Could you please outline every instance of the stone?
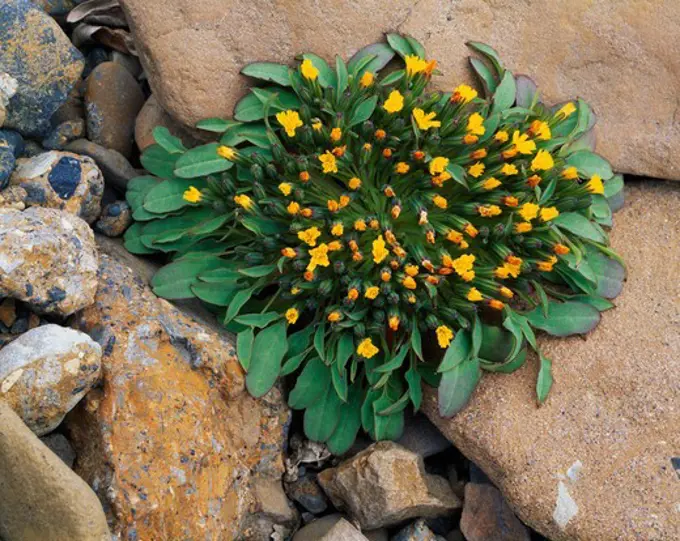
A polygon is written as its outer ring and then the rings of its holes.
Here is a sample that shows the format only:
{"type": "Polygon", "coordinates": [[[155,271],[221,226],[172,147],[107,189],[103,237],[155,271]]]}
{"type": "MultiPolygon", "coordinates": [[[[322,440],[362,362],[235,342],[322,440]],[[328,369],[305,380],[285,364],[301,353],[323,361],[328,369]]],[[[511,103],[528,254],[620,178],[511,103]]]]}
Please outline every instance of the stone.
{"type": "Polygon", "coordinates": [[[74,121],[84,121],[86,117],[84,104],[80,92],[80,85],[74,88],[65,101],[56,112],[52,115],[51,122],[52,127],[56,127],[65,122],[74,121]]]}
{"type": "Polygon", "coordinates": [[[7,401],[29,427],[39,436],[47,434],[57,428],[64,418],[100,379],[102,348],[85,333],[53,324],[49,324],[27,331],[0,351],[0,399],[7,401]]]}
{"type": "Polygon", "coordinates": [[[4,541],[25,541],[29,540],[52,541],[74,540],[83,541],[110,541],[110,535],[102,506],[91,488],[39,440],[6,403],[0,401],[0,492],[3,496],[0,500],[0,535],[4,541]]]}
{"type": "Polygon", "coordinates": [[[143,71],[141,64],[137,57],[113,50],[111,60],[116,63],[121,65],[127,69],[133,77],[138,78],[142,75],[143,71]]]}
{"type": "Polygon", "coordinates": [[[414,415],[407,415],[405,420],[404,431],[402,435],[397,441],[399,445],[425,458],[435,455],[452,447],[451,444],[431,422],[423,414],[419,413],[414,415]]]}
{"type": "Polygon", "coordinates": [[[626,206],[615,215],[611,239],[612,246],[626,260],[628,275],[622,294],[615,300],[616,308],[603,314],[602,321],[591,334],[563,339],[540,337],[541,349],[553,362],[554,385],[545,404],[535,407],[536,358],[511,375],[485,375],[468,406],[451,420],[438,417],[435,392],[425,392],[424,411],[437,427],[471,460],[478,464],[505,496],[506,501],[524,523],[553,541],[580,541],[596,539],[680,539],[680,524],[677,505],[680,500],[680,484],[670,461],[680,446],[680,355],[680,324],[677,301],[680,295],[680,192],[675,184],[646,181],[642,183],[629,182],[626,187],[626,206]]]}
{"type": "Polygon", "coordinates": [[[72,0],[30,0],[35,4],[40,7],[52,16],[59,15],[66,15],[80,2],[72,0]]]}
{"type": "Polygon", "coordinates": [[[362,532],[366,538],[370,541],[389,541],[389,534],[387,528],[382,528],[378,529],[362,532]]]}
{"type": "Polygon", "coordinates": [[[4,104],[0,102],[0,129],[4,124],[4,123],[6,117],[6,109],[4,104]]]}
{"type": "Polygon", "coordinates": [[[93,158],[101,170],[104,176],[106,184],[118,190],[121,194],[125,193],[128,181],[140,174],[123,155],[116,151],[109,149],[85,139],[79,139],[70,143],[66,146],[66,150],[93,158]]]}
{"type": "Polygon", "coordinates": [[[135,141],[140,151],[145,150],[149,146],[155,143],[153,136],[153,129],[158,126],[165,127],[169,130],[171,134],[181,139],[187,147],[195,146],[198,142],[198,135],[192,133],[176,121],[161,108],[155,95],[151,95],[138,114],[135,124],[135,141]]]}
{"type": "Polygon", "coordinates": [[[245,377],[236,357],[233,338],[217,326],[190,318],[168,302],[155,297],[142,277],[104,253],[99,270],[99,283],[95,304],[81,312],[74,320],[74,326],[90,334],[103,348],[103,388],[91,391],[64,422],[78,456],[76,471],[96,490],[106,505],[114,533],[119,539],[268,539],[276,525],[292,529],[298,519],[285,498],[281,481],[283,471],[282,448],[287,437],[290,413],[278,387],[259,400],[250,397],[245,388],[245,377]]]}
{"type": "Polygon", "coordinates": [[[85,131],[85,122],[81,119],[76,120],[66,121],[60,124],[42,141],[42,145],[45,149],[54,150],[62,150],[68,143],[81,137],[82,137],[85,131]]]}
{"type": "Polygon", "coordinates": [[[25,149],[25,142],[22,136],[18,132],[4,129],[0,131],[0,147],[5,147],[10,149],[16,158],[21,157],[25,149]]]}
{"type": "Polygon", "coordinates": [[[76,454],[68,439],[62,433],[54,432],[40,438],[40,441],[45,445],[71,469],[76,459],[76,454]]]}
{"type": "Polygon", "coordinates": [[[12,297],[28,303],[36,313],[67,316],[93,303],[97,285],[98,256],[92,231],[84,221],[70,214],[53,209],[34,207],[21,212],[13,209],[0,208],[0,297],[12,297]]]}
{"type": "Polygon", "coordinates": [[[0,74],[5,73],[16,81],[16,91],[7,104],[7,115],[4,126],[18,130],[22,135],[35,136],[45,135],[49,129],[51,116],[67,98],[71,90],[81,76],[84,64],[83,57],[52,18],[28,0],[14,0],[0,5],[0,42],[3,46],[3,52],[0,56],[0,74]]]}
{"type": "Polygon", "coordinates": [[[116,201],[105,206],[101,214],[100,218],[95,224],[95,230],[109,237],[116,237],[121,236],[132,223],[132,214],[131,209],[126,201],[116,201]]]}
{"type": "Polygon", "coordinates": [[[104,187],[104,176],[92,158],[62,151],[50,151],[31,158],[19,158],[14,172],[10,178],[10,186],[17,186],[26,190],[28,196],[24,201],[27,206],[38,206],[63,210],[79,217],[89,223],[95,222],[101,212],[101,203],[104,187]]]}
{"type": "Polygon", "coordinates": [[[327,498],[316,481],[316,476],[312,474],[307,474],[300,477],[294,482],[286,484],[286,492],[291,499],[299,504],[308,511],[318,516],[327,510],[328,504],[327,498]]]}
{"type": "Polygon", "coordinates": [[[14,169],[16,163],[16,159],[13,150],[7,144],[0,140],[0,191],[7,187],[11,175],[14,169]]]}
{"type": "Polygon", "coordinates": [[[462,532],[466,540],[471,541],[530,541],[530,536],[528,530],[516,517],[498,489],[490,484],[470,482],[466,484],[464,503],[460,526],[462,532]]]}
{"type": "Polygon", "coordinates": [[[368,541],[366,537],[349,522],[339,514],[334,514],[323,517],[312,522],[297,531],[291,541],[368,541]]]}
{"type": "Polygon", "coordinates": [[[461,503],[454,494],[444,478],[426,473],[422,457],[401,447],[393,442],[379,442],[333,468],[326,469],[318,474],[318,481],[337,509],[344,510],[366,530],[395,525],[408,519],[422,517],[434,517],[447,514],[461,507],[461,503]]]}
{"type": "Polygon", "coordinates": [[[144,94],[134,78],[127,69],[117,63],[111,62],[103,62],[94,69],[87,79],[85,95],[85,101],[87,116],[88,135],[90,140],[107,148],[119,151],[125,158],[130,158],[132,152],[135,120],[144,103],[144,94]]]}
{"type": "Polygon", "coordinates": [[[347,58],[366,45],[382,40],[384,32],[402,32],[421,40],[431,58],[437,59],[443,76],[436,79],[435,87],[450,91],[456,84],[473,80],[468,66],[466,40],[483,41],[496,48],[507,66],[515,72],[529,74],[538,84],[543,98],[552,104],[579,96],[589,102],[597,113],[599,150],[618,171],[661,178],[680,179],[680,164],[674,157],[680,153],[680,127],[676,120],[679,41],[668,42],[665,36],[674,35],[680,23],[680,2],[650,4],[645,0],[547,2],[531,0],[519,4],[514,0],[459,0],[394,0],[387,10],[381,0],[339,4],[334,0],[302,0],[281,5],[263,0],[203,0],[199,8],[194,0],[122,0],[149,82],[163,109],[185,125],[192,126],[205,117],[231,117],[233,108],[250,82],[238,74],[247,63],[266,61],[290,63],[302,51],[314,52],[331,62],[336,54],[347,58]],[[545,29],[559,29],[560,48],[545,47],[545,29]],[[650,103],[643,108],[630,104],[650,103]]]}
{"type": "Polygon", "coordinates": [[[401,530],[394,536],[392,537],[391,541],[437,541],[437,537],[427,526],[424,520],[421,519],[407,526],[401,530]]]}

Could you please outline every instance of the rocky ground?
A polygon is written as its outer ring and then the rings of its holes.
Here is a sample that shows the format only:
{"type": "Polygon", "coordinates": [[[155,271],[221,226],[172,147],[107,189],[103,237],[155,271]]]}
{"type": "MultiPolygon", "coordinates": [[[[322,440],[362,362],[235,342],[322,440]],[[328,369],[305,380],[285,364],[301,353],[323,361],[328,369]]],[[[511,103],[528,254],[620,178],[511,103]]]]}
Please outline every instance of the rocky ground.
{"type": "Polygon", "coordinates": [[[678,42],[662,38],[680,23],[680,8],[667,4],[661,13],[639,1],[556,4],[540,12],[541,27],[569,28],[569,55],[554,58],[538,39],[535,1],[517,8],[509,1],[453,4],[439,0],[394,2],[387,14],[382,3],[371,1],[344,8],[333,2],[298,2],[275,13],[270,2],[155,0],[22,0],[0,2],[0,445],[0,537],[4,540],[321,540],[460,541],[679,539],[680,535],[680,203],[677,107],[678,42]],[[416,35],[441,62],[446,87],[462,77],[462,38],[496,37],[506,30],[511,40],[494,42],[510,63],[532,72],[552,99],[581,94],[595,105],[601,121],[601,151],[621,171],[672,180],[629,180],[624,209],[616,215],[611,243],[628,262],[628,281],[615,309],[604,314],[601,326],[584,338],[542,339],[554,362],[555,386],[545,405],[537,409],[532,395],[537,365],[531,362],[512,375],[487,375],[468,408],[451,420],[438,417],[433,393],[426,393],[424,412],[410,417],[398,443],[359,441],[344,457],[334,457],[321,445],[303,439],[300,421],[285,405],[283,384],[258,401],[248,396],[232,338],[197,305],[172,304],[155,297],[147,285],[159,262],[139,260],[125,251],[119,238],[133,220],[124,195],[127,181],[140,174],[139,153],[151,143],[151,130],[160,124],[191,145],[202,137],[189,126],[199,118],[227,115],[245,85],[236,72],[250,60],[284,61],[300,50],[347,54],[395,28],[416,35]]]}

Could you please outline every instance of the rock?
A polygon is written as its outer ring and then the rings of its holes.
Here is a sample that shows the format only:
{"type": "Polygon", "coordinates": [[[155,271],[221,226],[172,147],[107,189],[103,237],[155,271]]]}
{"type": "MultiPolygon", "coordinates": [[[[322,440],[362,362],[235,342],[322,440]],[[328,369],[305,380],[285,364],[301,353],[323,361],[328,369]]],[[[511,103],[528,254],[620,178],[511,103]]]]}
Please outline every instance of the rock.
{"type": "Polygon", "coordinates": [[[462,505],[453,493],[446,480],[438,476],[429,475],[425,471],[422,457],[391,442],[379,442],[334,468],[326,469],[319,474],[318,481],[336,508],[347,511],[363,528],[368,530],[397,524],[408,519],[420,517],[434,517],[446,514],[462,505]]]}
{"type": "Polygon", "coordinates": [[[91,489],[34,435],[8,405],[0,400],[0,495],[0,536],[6,541],[23,541],[30,540],[53,541],[73,540],[84,541],[109,541],[110,537],[105,516],[100,503],[91,489]]]}
{"type": "Polygon", "coordinates": [[[85,98],[89,139],[96,143],[119,152],[127,158],[131,157],[135,122],[137,115],[144,103],[144,96],[134,77],[122,65],[112,62],[104,62],[96,67],[88,77],[85,98]]]}
{"type": "Polygon", "coordinates": [[[139,175],[138,171],[132,167],[127,159],[117,151],[105,148],[85,139],[79,139],[70,143],[66,146],[66,150],[93,158],[103,173],[107,185],[116,188],[121,194],[125,193],[126,187],[129,180],[139,175]]]}
{"type": "Polygon", "coordinates": [[[405,421],[404,432],[397,442],[401,446],[425,458],[429,457],[451,448],[451,444],[431,422],[423,414],[419,413],[414,415],[408,415],[405,421]]]}
{"type": "Polygon", "coordinates": [[[85,60],[86,62],[85,67],[83,73],[83,78],[87,78],[92,72],[96,67],[105,62],[109,62],[109,53],[106,49],[99,47],[93,47],[88,53],[85,60]]]}
{"type": "Polygon", "coordinates": [[[286,484],[286,491],[288,495],[292,500],[297,502],[308,511],[316,515],[320,515],[327,509],[328,505],[327,498],[316,481],[315,475],[307,474],[300,477],[294,482],[286,484]]]}
{"type": "Polygon", "coordinates": [[[90,392],[65,422],[78,456],[76,471],[94,487],[108,505],[115,535],[122,539],[268,539],[275,525],[295,526],[295,513],[289,508],[280,479],[283,471],[282,453],[290,414],[278,388],[256,401],[245,390],[244,374],[236,358],[234,341],[227,333],[187,317],[169,303],[154,296],[141,277],[107,255],[102,254],[96,303],[82,312],[73,324],[96,339],[103,347],[103,389],[90,392]]]}
{"type": "Polygon", "coordinates": [[[138,78],[142,75],[143,71],[141,64],[137,58],[137,57],[113,50],[111,60],[116,63],[119,64],[127,69],[133,77],[138,78]]]}
{"type": "Polygon", "coordinates": [[[65,122],[76,121],[85,121],[85,107],[79,90],[79,86],[76,86],[69,95],[66,100],[54,114],[51,119],[51,126],[56,127],[65,122]]]}
{"type": "Polygon", "coordinates": [[[25,201],[26,205],[60,209],[75,215],[90,223],[97,219],[101,211],[101,202],[104,186],[104,179],[102,173],[92,158],[68,152],[50,151],[31,158],[19,159],[15,170],[10,179],[10,186],[18,186],[25,189],[28,196],[25,201]]]}
{"type": "Polygon", "coordinates": [[[622,172],[662,178],[680,178],[680,162],[672,158],[680,153],[680,127],[675,120],[678,67],[674,60],[680,55],[680,42],[669,43],[665,36],[674,35],[680,22],[680,3],[657,3],[652,6],[645,0],[625,0],[617,2],[594,2],[587,0],[548,3],[532,0],[519,4],[513,0],[475,1],[426,0],[416,3],[412,0],[394,0],[386,10],[380,0],[338,4],[335,0],[303,0],[286,4],[240,0],[202,2],[200,9],[194,0],[122,0],[150,85],[164,110],[184,124],[193,127],[198,120],[209,117],[230,117],[237,100],[243,95],[248,81],[238,73],[248,63],[266,61],[290,63],[301,51],[313,52],[331,61],[337,53],[346,59],[368,44],[381,40],[384,32],[400,31],[421,40],[430,56],[438,60],[443,76],[436,79],[435,86],[449,91],[460,82],[471,80],[465,42],[471,40],[483,41],[496,48],[507,66],[516,72],[529,74],[538,83],[542,96],[551,104],[580,96],[592,105],[600,121],[598,130],[599,150],[622,172]],[[545,33],[536,29],[560,28],[561,48],[545,48],[545,33]],[[646,103],[654,96],[648,107],[631,107],[631,103],[646,103]]]}
{"type": "Polygon", "coordinates": [[[15,167],[16,161],[13,150],[7,144],[0,140],[0,190],[6,188],[9,183],[9,179],[15,167]]]}
{"type": "Polygon", "coordinates": [[[117,201],[107,205],[103,209],[100,219],[95,223],[95,230],[109,237],[117,237],[123,234],[132,223],[132,215],[131,210],[127,202],[123,201],[117,201]]]}
{"type": "Polygon", "coordinates": [[[45,149],[54,150],[61,150],[70,142],[83,136],[85,129],[85,122],[81,119],[76,120],[66,121],[60,124],[42,141],[42,145],[45,149]]]}
{"type": "Polygon", "coordinates": [[[22,136],[18,132],[10,130],[0,130],[0,147],[5,147],[10,149],[17,158],[21,156],[25,148],[25,142],[22,136]]]}
{"type": "Polygon", "coordinates": [[[528,530],[519,520],[505,501],[499,490],[492,485],[471,482],[466,484],[464,503],[460,526],[465,539],[469,541],[529,541],[530,537],[528,530]]]}
{"type": "Polygon", "coordinates": [[[72,468],[76,458],[76,454],[68,439],[62,434],[55,432],[42,437],[39,440],[45,445],[70,468],[72,468]]]}
{"type": "Polygon", "coordinates": [[[366,531],[362,532],[369,541],[389,541],[389,534],[387,528],[381,528],[374,530],[366,531]]]}
{"type": "Polygon", "coordinates": [[[159,126],[166,127],[172,135],[180,138],[186,146],[191,147],[197,144],[199,136],[188,132],[190,131],[174,120],[161,107],[156,99],[155,95],[151,95],[138,114],[135,125],[135,140],[140,152],[156,142],[153,137],[153,129],[159,126]]]}
{"type": "Polygon", "coordinates": [[[563,339],[540,338],[544,354],[553,360],[554,385],[546,402],[538,409],[535,404],[536,362],[531,361],[512,375],[485,375],[467,408],[450,420],[438,417],[434,392],[425,393],[424,409],[428,416],[463,453],[482,468],[500,490],[521,520],[553,541],[633,539],[680,539],[677,503],[680,499],[678,479],[670,458],[677,455],[680,420],[680,338],[677,300],[680,294],[680,250],[680,191],[673,185],[647,181],[643,184],[628,183],[626,190],[626,207],[616,214],[611,243],[628,265],[628,280],[613,310],[604,313],[600,325],[588,336],[563,339]],[[656,240],[648,242],[651,230],[656,240]]]}
{"type": "Polygon", "coordinates": [[[0,41],[3,45],[3,52],[0,56],[0,74],[4,73],[16,80],[16,93],[9,99],[5,127],[16,129],[24,135],[37,136],[46,134],[50,127],[49,119],[65,100],[82,73],[84,62],[81,54],[72,44],[56,22],[43,11],[35,6],[28,0],[13,0],[0,6],[0,41]]]}
{"type": "Polygon", "coordinates": [[[333,514],[316,520],[305,526],[296,532],[291,541],[368,541],[366,537],[349,522],[338,514],[333,514]]]}
{"type": "Polygon", "coordinates": [[[66,15],[80,2],[72,0],[30,0],[35,4],[40,7],[52,16],[59,15],[66,15]]]}
{"type": "Polygon", "coordinates": [[[29,303],[36,312],[67,316],[93,303],[97,285],[98,258],[92,231],[84,221],[70,214],[56,210],[35,207],[22,212],[16,210],[0,208],[0,297],[12,297],[29,303]]]}
{"type": "Polygon", "coordinates": [[[437,537],[427,526],[424,520],[421,519],[407,526],[401,530],[394,536],[392,537],[391,541],[437,541],[437,537]]]}
{"type": "Polygon", "coordinates": [[[3,125],[6,117],[6,109],[4,104],[0,102],[0,129],[3,125]]]}

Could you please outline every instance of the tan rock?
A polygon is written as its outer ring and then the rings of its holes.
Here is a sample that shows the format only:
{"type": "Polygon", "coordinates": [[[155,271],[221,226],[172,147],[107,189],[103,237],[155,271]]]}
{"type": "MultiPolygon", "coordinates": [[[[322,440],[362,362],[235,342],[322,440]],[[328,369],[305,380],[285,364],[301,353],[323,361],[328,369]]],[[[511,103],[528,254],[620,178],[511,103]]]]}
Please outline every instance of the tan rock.
{"type": "Polygon", "coordinates": [[[338,514],[335,514],[322,517],[305,526],[296,532],[291,541],[368,541],[368,539],[348,521],[338,514]]]}
{"type": "Polygon", "coordinates": [[[667,540],[680,538],[680,485],[672,460],[680,448],[680,324],[678,300],[680,296],[680,192],[675,184],[648,183],[627,186],[627,206],[615,216],[611,243],[628,263],[628,279],[614,310],[604,313],[601,323],[589,336],[564,339],[541,338],[543,350],[553,360],[554,384],[546,403],[537,409],[534,394],[537,365],[532,361],[512,375],[485,375],[469,406],[451,420],[438,417],[435,394],[430,391],[423,407],[430,418],[463,453],[482,468],[503,493],[511,507],[524,522],[554,541],[641,539],[667,540]]]}
{"type": "Polygon", "coordinates": [[[6,541],[25,541],[30,540],[53,541],[75,540],[82,541],[109,541],[110,537],[105,516],[97,497],[84,481],[69,469],[67,465],[39,440],[6,403],[0,401],[0,492],[3,496],[0,500],[0,536],[6,541]]]}
{"type": "Polygon", "coordinates": [[[465,485],[465,495],[460,527],[467,541],[529,541],[530,537],[528,529],[519,521],[505,501],[499,490],[491,484],[470,482],[465,485]]]}
{"type": "Polygon", "coordinates": [[[392,442],[378,442],[336,467],[323,470],[318,477],[319,483],[338,509],[345,510],[360,524],[361,528],[369,530],[394,525],[411,518],[422,517],[428,518],[444,515],[462,506],[444,478],[426,473],[422,457],[392,442]]]}
{"type": "Polygon", "coordinates": [[[124,540],[136,535],[138,539],[267,539],[275,524],[294,521],[295,515],[286,504],[280,479],[283,471],[282,446],[290,414],[277,388],[258,401],[250,397],[245,389],[243,372],[237,361],[231,337],[184,315],[169,303],[154,296],[141,277],[108,256],[102,254],[96,303],[82,312],[73,324],[90,334],[103,346],[103,389],[90,392],[66,420],[78,458],[76,469],[109,504],[114,533],[124,540]]]}
{"type": "Polygon", "coordinates": [[[673,2],[647,2],[643,0],[547,2],[543,0],[530,0],[519,4],[514,0],[461,0],[455,3],[444,0],[393,0],[387,8],[381,0],[368,0],[353,3],[324,0],[303,0],[273,3],[266,0],[205,0],[199,4],[190,0],[122,0],[150,83],[163,108],[183,123],[191,126],[205,117],[229,117],[238,98],[245,92],[246,80],[237,74],[244,65],[257,61],[290,62],[299,52],[310,51],[332,60],[337,53],[348,58],[361,47],[380,40],[383,32],[401,31],[422,41],[431,57],[438,59],[443,75],[435,85],[449,91],[453,85],[468,79],[466,40],[483,41],[498,49],[510,69],[534,77],[546,101],[558,102],[580,96],[592,105],[600,118],[599,149],[619,171],[664,178],[680,178],[680,165],[671,158],[680,152],[680,128],[676,120],[678,77],[680,73],[680,41],[665,39],[680,27],[680,4],[673,2]]]}
{"type": "Polygon", "coordinates": [[[136,119],[135,126],[135,140],[140,152],[156,142],[153,137],[153,129],[159,126],[167,128],[171,134],[181,139],[186,146],[193,146],[197,144],[197,136],[191,134],[189,130],[176,121],[167,113],[163,109],[158,103],[156,98],[153,94],[146,102],[140,111],[136,119]]]}

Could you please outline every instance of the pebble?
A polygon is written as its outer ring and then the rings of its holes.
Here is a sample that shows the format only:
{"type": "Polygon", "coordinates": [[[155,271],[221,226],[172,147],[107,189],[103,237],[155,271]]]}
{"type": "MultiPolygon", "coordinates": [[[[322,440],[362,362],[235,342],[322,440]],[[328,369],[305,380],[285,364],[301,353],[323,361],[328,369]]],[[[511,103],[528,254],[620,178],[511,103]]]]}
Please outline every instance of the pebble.
{"type": "Polygon", "coordinates": [[[66,150],[93,158],[99,167],[103,174],[107,185],[112,187],[119,191],[121,195],[125,194],[127,184],[131,179],[141,175],[130,163],[126,158],[117,151],[109,149],[85,139],[79,139],[70,143],[66,146],[66,150]]]}
{"type": "Polygon", "coordinates": [[[95,224],[95,230],[109,237],[118,237],[122,235],[132,223],[132,213],[129,204],[125,201],[116,201],[105,206],[102,211],[100,218],[95,224]]]}
{"type": "Polygon", "coordinates": [[[42,142],[43,148],[50,150],[63,150],[66,145],[72,141],[82,137],[85,131],[85,123],[83,119],[79,119],[77,120],[65,121],[57,126],[42,142]]]}
{"type": "Polygon", "coordinates": [[[286,484],[286,491],[289,497],[298,503],[304,508],[311,513],[318,515],[322,514],[328,508],[328,502],[324,493],[316,481],[315,475],[310,473],[299,477],[295,482],[286,484]]]}

